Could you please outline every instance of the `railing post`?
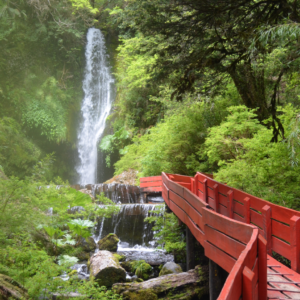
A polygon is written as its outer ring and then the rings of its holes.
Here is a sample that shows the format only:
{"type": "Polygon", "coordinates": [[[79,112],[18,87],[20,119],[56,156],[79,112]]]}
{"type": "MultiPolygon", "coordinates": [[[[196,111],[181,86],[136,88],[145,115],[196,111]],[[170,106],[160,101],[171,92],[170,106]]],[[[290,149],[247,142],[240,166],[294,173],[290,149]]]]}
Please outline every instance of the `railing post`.
{"type": "Polygon", "coordinates": [[[204,199],[203,198],[204,202],[208,203],[206,202],[208,202],[207,195],[207,179],[205,178],[203,182],[204,189],[203,193],[203,197],[204,199]]]}
{"type": "Polygon", "coordinates": [[[218,212],[219,212],[219,197],[218,188],[218,184],[215,184],[213,187],[214,193],[215,207],[215,211],[218,212]]]}
{"type": "Polygon", "coordinates": [[[267,242],[259,233],[258,238],[258,290],[259,300],[266,300],[267,298],[267,242]]]}
{"type": "Polygon", "coordinates": [[[227,278],[228,274],[228,273],[217,264],[210,259],[209,260],[209,290],[210,300],[217,300],[227,278]]]}
{"type": "Polygon", "coordinates": [[[243,300],[251,300],[255,299],[255,281],[254,283],[255,276],[254,272],[251,271],[246,265],[243,270],[243,275],[242,273],[243,278],[242,283],[242,288],[243,300]]]}
{"type": "Polygon", "coordinates": [[[271,217],[271,207],[267,205],[266,205],[262,208],[263,226],[264,236],[267,242],[267,254],[272,255],[272,239],[271,241],[272,236],[271,217]]]}
{"type": "Polygon", "coordinates": [[[195,194],[195,179],[193,178],[191,178],[190,182],[191,180],[191,187],[190,191],[195,194]]]}
{"type": "Polygon", "coordinates": [[[227,202],[228,216],[228,217],[232,219],[233,217],[233,190],[229,190],[227,193],[227,198],[228,198],[227,202]]]}
{"type": "Polygon", "coordinates": [[[250,224],[250,199],[251,198],[247,197],[245,198],[244,199],[245,216],[245,222],[248,224],[250,224]]]}
{"type": "Polygon", "coordinates": [[[290,231],[291,231],[290,235],[291,255],[291,269],[299,273],[300,271],[300,256],[299,258],[300,250],[300,217],[296,216],[293,216],[290,220],[290,231]]]}

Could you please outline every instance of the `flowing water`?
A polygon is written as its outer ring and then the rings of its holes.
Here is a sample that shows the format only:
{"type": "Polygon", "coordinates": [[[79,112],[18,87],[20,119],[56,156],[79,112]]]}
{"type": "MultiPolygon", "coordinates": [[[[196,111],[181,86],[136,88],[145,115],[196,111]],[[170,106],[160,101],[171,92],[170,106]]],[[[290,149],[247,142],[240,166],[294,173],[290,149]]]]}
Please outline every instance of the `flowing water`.
{"type": "Polygon", "coordinates": [[[78,151],[79,161],[76,170],[79,176],[79,184],[85,184],[89,183],[92,184],[97,182],[97,146],[105,128],[105,121],[110,112],[113,100],[112,93],[112,86],[114,81],[109,69],[107,59],[104,36],[99,29],[89,28],[87,35],[87,42],[85,54],[86,60],[85,74],[83,82],[84,100],[83,98],[81,109],[82,121],[78,133],[78,151]]]}

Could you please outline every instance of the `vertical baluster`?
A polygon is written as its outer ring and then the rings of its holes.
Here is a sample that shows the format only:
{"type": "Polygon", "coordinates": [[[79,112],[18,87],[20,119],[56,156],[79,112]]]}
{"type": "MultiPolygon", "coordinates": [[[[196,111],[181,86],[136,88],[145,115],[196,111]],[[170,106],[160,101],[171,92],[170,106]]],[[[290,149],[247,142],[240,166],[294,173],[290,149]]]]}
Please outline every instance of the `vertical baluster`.
{"type": "Polygon", "coordinates": [[[255,287],[256,283],[254,282],[255,276],[254,272],[251,270],[246,266],[243,270],[242,290],[243,292],[243,300],[251,300],[255,299],[255,287]]]}
{"type": "Polygon", "coordinates": [[[205,178],[203,182],[204,189],[203,194],[203,198],[204,202],[208,203],[206,202],[208,202],[207,195],[207,179],[205,178]]]}
{"type": "Polygon", "coordinates": [[[248,224],[250,224],[250,199],[251,198],[247,197],[245,198],[244,199],[244,206],[245,212],[244,210],[245,218],[245,222],[248,224]]]}
{"type": "Polygon", "coordinates": [[[215,208],[214,208],[216,212],[219,212],[219,195],[218,188],[218,184],[215,184],[213,187],[214,192],[215,208]]]}
{"type": "Polygon", "coordinates": [[[259,233],[258,240],[258,290],[259,300],[266,300],[267,298],[267,242],[259,233]]]}
{"type": "Polygon", "coordinates": [[[267,242],[267,253],[270,255],[272,255],[272,239],[271,241],[272,236],[271,219],[271,207],[267,205],[266,205],[262,208],[263,226],[264,236],[267,242]]]}
{"type": "Polygon", "coordinates": [[[227,202],[228,216],[229,218],[233,218],[233,190],[229,190],[227,193],[227,202]]]}
{"type": "Polygon", "coordinates": [[[300,217],[296,216],[293,216],[290,220],[290,231],[291,231],[290,235],[291,255],[291,269],[299,273],[300,271],[300,256],[299,258],[300,252],[300,217]]]}

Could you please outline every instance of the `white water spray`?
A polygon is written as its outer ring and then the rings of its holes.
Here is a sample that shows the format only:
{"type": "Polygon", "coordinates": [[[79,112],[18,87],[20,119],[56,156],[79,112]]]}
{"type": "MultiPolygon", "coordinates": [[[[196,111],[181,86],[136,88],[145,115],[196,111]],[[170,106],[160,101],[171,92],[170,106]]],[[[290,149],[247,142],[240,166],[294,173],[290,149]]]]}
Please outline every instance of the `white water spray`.
{"type": "Polygon", "coordinates": [[[81,110],[82,120],[78,134],[78,146],[79,162],[76,168],[76,170],[79,176],[79,184],[92,184],[97,182],[97,146],[105,128],[105,121],[110,112],[113,100],[112,97],[112,84],[114,81],[111,75],[107,62],[107,57],[104,37],[99,29],[89,28],[87,35],[87,42],[85,54],[86,60],[85,76],[83,83],[84,98],[82,104],[81,110]]]}

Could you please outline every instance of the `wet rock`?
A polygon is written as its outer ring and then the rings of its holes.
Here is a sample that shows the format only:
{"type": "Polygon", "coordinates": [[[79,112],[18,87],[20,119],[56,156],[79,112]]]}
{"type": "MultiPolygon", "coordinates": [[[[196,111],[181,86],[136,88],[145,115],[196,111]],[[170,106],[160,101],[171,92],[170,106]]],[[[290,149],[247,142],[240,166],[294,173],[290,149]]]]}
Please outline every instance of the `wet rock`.
{"type": "Polygon", "coordinates": [[[177,264],[173,262],[167,262],[162,268],[159,274],[159,276],[161,276],[171,274],[175,274],[180,273],[182,272],[182,268],[177,264]]]}
{"type": "Polygon", "coordinates": [[[123,296],[123,300],[133,300],[144,299],[151,300],[166,299],[166,295],[168,295],[168,299],[186,300],[193,299],[208,299],[208,272],[207,268],[198,266],[193,270],[177,274],[171,274],[139,283],[117,283],[113,285],[113,290],[117,293],[123,296]]]}
{"type": "Polygon", "coordinates": [[[96,248],[96,244],[93,238],[91,237],[87,237],[89,238],[81,238],[79,246],[82,247],[83,250],[87,252],[94,252],[96,248]]]}
{"type": "Polygon", "coordinates": [[[26,300],[24,299],[29,299],[29,297],[26,290],[19,284],[11,278],[5,275],[1,274],[0,275],[0,298],[1,300],[12,299],[21,299],[26,300]]]}
{"type": "Polygon", "coordinates": [[[116,234],[111,233],[109,234],[98,242],[99,250],[105,250],[113,252],[115,252],[117,251],[119,239],[118,238],[116,235],[116,234]]]}
{"type": "Polygon", "coordinates": [[[126,273],[124,269],[120,265],[117,259],[113,255],[113,254],[108,251],[99,251],[91,257],[89,264],[90,270],[90,277],[95,279],[96,282],[101,286],[111,287],[115,283],[122,282],[126,282],[126,273]]]}
{"type": "Polygon", "coordinates": [[[113,177],[105,182],[106,183],[112,184],[113,183],[122,184],[133,185],[133,186],[137,184],[137,179],[138,171],[131,169],[127,170],[122,173],[113,177]]]}
{"type": "Polygon", "coordinates": [[[121,255],[117,253],[115,253],[113,254],[116,259],[118,259],[119,262],[124,262],[126,260],[126,256],[125,255],[121,255]]]}

